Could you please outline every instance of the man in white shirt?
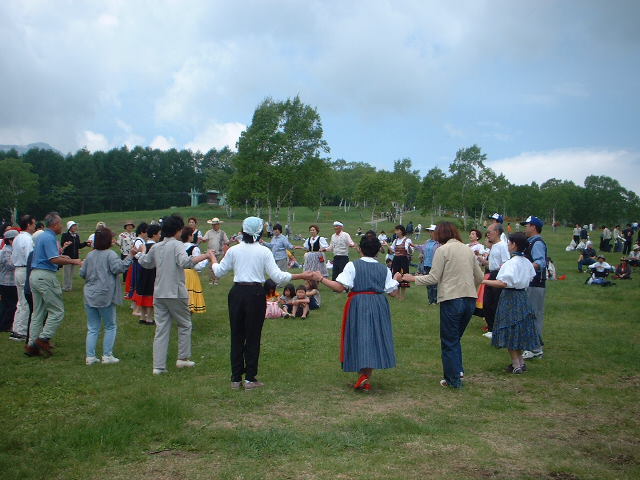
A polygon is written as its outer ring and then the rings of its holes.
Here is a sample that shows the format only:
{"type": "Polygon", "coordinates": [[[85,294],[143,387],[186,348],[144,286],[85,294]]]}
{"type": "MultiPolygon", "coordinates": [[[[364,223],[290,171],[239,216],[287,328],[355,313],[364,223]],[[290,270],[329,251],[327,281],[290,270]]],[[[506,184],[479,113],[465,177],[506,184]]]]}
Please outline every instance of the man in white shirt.
{"type": "Polygon", "coordinates": [[[349,247],[355,247],[355,244],[349,234],[343,230],[344,225],[338,221],[334,221],[333,224],[335,231],[331,238],[330,244],[326,251],[333,251],[334,255],[333,259],[332,280],[336,280],[337,276],[341,273],[346,265],[349,261],[349,247]]]}
{"type": "MultiPolygon", "coordinates": [[[[510,258],[510,254],[508,250],[508,245],[501,239],[504,234],[503,224],[497,222],[490,225],[487,230],[487,236],[491,245],[491,249],[486,264],[489,270],[489,280],[495,280],[501,266],[510,258]]],[[[497,307],[502,289],[487,285],[485,289],[483,303],[483,309],[484,317],[488,327],[488,331],[483,335],[488,338],[492,338],[492,331],[497,307]]]]}
{"type": "Polygon", "coordinates": [[[12,331],[9,338],[16,341],[23,341],[27,338],[29,318],[31,312],[27,298],[24,290],[27,277],[27,260],[34,247],[32,236],[36,227],[36,219],[31,215],[24,215],[20,218],[19,225],[22,231],[15,239],[13,243],[12,261],[15,267],[15,281],[17,289],[18,298],[18,302],[12,327],[12,331]]]}
{"type": "Polygon", "coordinates": [[[508,244],[508,240],[507,236],[504,231],[503,223],[504,221],[504,217],[498,213],[494,213],[494,214],[488,217],[488,218],[493,220],[494,224],[499,224],[503,227],[501,235],[501,241],[506,245],[508,244]]]}

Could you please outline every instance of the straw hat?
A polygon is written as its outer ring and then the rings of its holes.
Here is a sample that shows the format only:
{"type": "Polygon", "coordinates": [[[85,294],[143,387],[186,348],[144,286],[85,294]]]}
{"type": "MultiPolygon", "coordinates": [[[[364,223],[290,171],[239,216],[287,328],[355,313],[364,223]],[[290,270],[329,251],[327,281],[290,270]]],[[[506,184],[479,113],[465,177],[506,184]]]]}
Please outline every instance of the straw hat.
{"type": "Polygon", "coordinates": [[[124,223],[123,228],[126,228],[127,225],[133,225],[131,226],[135,227],[135,222],[134,224],[133,220],[128,220],[124,223]]]}
{"type": "Polygon", "coordinates": [[[207,223],[213,225],[225,223],[218,218],[219,217],[215,217],[207,221],[207,223]]]}

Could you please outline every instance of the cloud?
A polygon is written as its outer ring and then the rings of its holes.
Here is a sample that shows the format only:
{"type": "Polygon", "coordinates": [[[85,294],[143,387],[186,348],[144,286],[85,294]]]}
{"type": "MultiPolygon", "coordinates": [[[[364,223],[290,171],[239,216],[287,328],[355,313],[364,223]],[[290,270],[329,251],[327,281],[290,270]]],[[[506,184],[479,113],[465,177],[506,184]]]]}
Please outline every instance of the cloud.
{"type": "Polygon", "coordinates": [[[206,152],[213,148],[220,149],[227,146],[234,151],[236,148],[236,143],[241,133],[246,129],[246,125],[237,122],[223,123],[210,122],[193,140],[185,144],[184,148],[196,151],[206,152]]]}
{"type": "Polygon", "coordinates": [[[514,184],[529,184],[534,181],[540,184],[551,178],[570,180],[579,185],[584,185],[585,178],[590,175],[603,175],[617,179],[622,186],[640,194],[640,176],[632,174],[640,168],[640,152],[627,150],[587,149],[577,148],[534,152],[524,152],[515,156],[487,162],[487,165],[497,172],[502,173],[514,184]]]}
{"type": "Polygon", "coordinates": [[[161,135],[157,135],[152,141],[149,146],[154,149],[157,149],[165,151],[175,147],[175,141],[172,137],[168,138],[161,135]]]}
{"type": "Polygon", "coordinates": [[[464,132],[460,129],[459,129],[448,123],[445,123],[443,127],[449,137],[454,138],[460,138],[464,137],[464,132]]]}
{"type": "Polygon", "coordinates": [[[101,151],[105,151],[109,150],[110,146],[108,141],[105,135],[88,130],[85,130],[80,139],[79,137],[78,144],[82,147],[87,148],[90,152],[101,151]]]}

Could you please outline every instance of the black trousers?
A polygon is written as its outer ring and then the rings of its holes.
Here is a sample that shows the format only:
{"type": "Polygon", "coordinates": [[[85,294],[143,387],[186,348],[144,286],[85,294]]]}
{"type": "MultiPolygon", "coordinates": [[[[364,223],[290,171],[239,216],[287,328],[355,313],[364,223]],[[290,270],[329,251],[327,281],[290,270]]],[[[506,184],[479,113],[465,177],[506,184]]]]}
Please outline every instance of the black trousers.
{"type": "Polygon", "coordinates": [[[632,241],[625,241],[624,244],[623,251],[623,255],[628,255],[631,251],[632,241]]]}
{"type": "MultiPolygon", "coordinates": [[[[484,318],[488,326],[488,330],[492,332],[500,295],[503,289],[499,288],[491,287],[487,285],[485,288],[483,303],[484,318]]],[[[495,280],[499,271],[491,271],[489,274],[489,279],[495,280]]]]}
{"type": "Polygon", "coordinates": [[[266,312],[266,305],[264,289],[262,285],[243,285],[235,284],[231,289],[228,296],[228,306],[230,322],[231,340],[230,362],[231,362],[231,381],[241,381],[243,373],[247,381],[255,381],[258,370],[261,334],[266,312]]]}
{"type": "Polygon", "coordinates": [[[332,280],[336,280],[337,276],[344,270],[344,268],[349,261],[348,255],[335,255],[333,259],[332,280]]]}
{"type": "Polygon", "coordinates": [[[0,290],[2,309],[2,315],[0,318],[0,331],[10,331],[12,327],[13,321],[18,299],[16,286],[8,286],[0,285],[0,290]]]}

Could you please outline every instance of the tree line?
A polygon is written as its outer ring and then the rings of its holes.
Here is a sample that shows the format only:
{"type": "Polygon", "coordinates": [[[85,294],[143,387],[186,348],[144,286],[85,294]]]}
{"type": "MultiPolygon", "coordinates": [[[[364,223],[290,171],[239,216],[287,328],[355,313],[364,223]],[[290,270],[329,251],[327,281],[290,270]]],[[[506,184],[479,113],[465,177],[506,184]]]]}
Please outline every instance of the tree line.
{"type": "Polygon", "coordinates": [[[115,148],[105,152],[82,149],[65,156],[52,150],[32,149],[21,155],[14,150],[0,152],[0,176],[5,180],[0,206],[8,215],[20,209],[41,216],[53,208],[65,216],[110,211],[150,210],[190,205],[190,190],[204,193],[208,189],[218,190],[226,198],[230,216],[238,208],[280,221],[291,220],[292,206],[305,206],[318,212],[321,206],[364,207],[370,210],[372,220],[386,213],[416,208],[434,219],[441,216],[459,216],[465,227],[479,223],[494,210],[514,219],[534,214],[549,222],[611,224],[627,222],[640,216],[640,198],[611,177],[590,175],[581,186],[569,181],[552,178],[541,184],[516,185],[487,166],[487,157],[476,144],[458,150],[447,169],[432,168],[423,177],[408,158],[395,159],[392,170],[378,169],[368,163],[329,158],[330,149],[323,137],[322,123],[317,110],[295,97],[281,102],[267,98],[256,108],[251,123],[241,135],[234,151],[228,148],[212,149],[205,153],[172,149],[165,151],[140,146],[115,148]]]}

